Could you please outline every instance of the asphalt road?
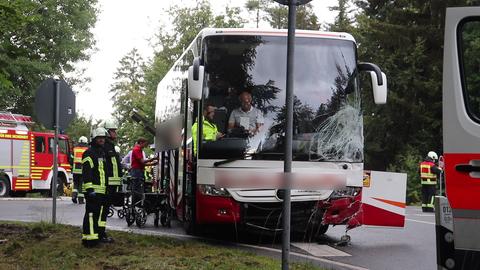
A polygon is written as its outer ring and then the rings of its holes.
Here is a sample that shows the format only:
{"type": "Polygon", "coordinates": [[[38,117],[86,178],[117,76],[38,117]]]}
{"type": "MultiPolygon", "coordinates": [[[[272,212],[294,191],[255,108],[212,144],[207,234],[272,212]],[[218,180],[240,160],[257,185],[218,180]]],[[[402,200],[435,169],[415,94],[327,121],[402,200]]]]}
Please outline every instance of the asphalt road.
{"type": "MultiPolygon", "coordinates": [[[[293,259],[299,261],[307,261],[332,269],[343,269],[402,270],[406,269],[425,270],[436,269],[434,214],[422,213],[419,207],[407,207],[406,226],[401,229],[362,227],[350,231],[351,241],[346,247],[337,245],[345,230],[345,226],[339,226],[328,229],[327,234],[315,243],[302,243],[298,240],[294,240],[294,244],[291,249],[293,259]]],[[[52,201],[44,199],[0,199],[0,220],[35,221],[51,221],[52,201]]],[[[220,245],[230,245],[279,258],[281,254],[281,244],[278,238],[252,236],[242,239],[240,243],[232,243],[235,237],[231,237],[231,230],[226,232],[213,234],[207,234],[206,238],[220,245]]],[[[128,228],[124,219],[119,219],[116,215],[108,220],[108,227],[112,229],[132,231],[138,233],[161,235],[166,235],[179,238],[192,238],[185,234],[181,225],[173,222],[171,228],[154,228],[153,223],[153,218],[149,217],[146,226],[140,230],[133,226],[128,228]]],[[[57,200],[57,222],[78,226],[82,225],[84,209],[83,205],[73,205],[69,199],[57,200]]]]}

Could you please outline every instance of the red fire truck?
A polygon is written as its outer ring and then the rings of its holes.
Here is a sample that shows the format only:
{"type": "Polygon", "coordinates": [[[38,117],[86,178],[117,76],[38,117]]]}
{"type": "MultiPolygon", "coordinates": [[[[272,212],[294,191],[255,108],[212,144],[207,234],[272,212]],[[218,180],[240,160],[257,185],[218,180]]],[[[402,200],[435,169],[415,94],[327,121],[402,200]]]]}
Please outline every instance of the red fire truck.
{"type": "MultiPolygon", "coordinates": [[[[39,132],[29,131],[33,123],[31,116],[15,114],[8,112],[0,112],[0,197],[15,196],[23,196],[30,191],[40,191],[49,194],[51,189],[51,185],[53,169],[53,160],[52,147],[54,138],[54,134],[50,132],[39,132]]],[[[71,145],[67,135],[60,135],[58,161],[59,162],[58,175],[59,183],[57,187],[58,194],[63,194],[63,187],[71,183],[71,167],[69,161],[71,150],[71,145]]]]}

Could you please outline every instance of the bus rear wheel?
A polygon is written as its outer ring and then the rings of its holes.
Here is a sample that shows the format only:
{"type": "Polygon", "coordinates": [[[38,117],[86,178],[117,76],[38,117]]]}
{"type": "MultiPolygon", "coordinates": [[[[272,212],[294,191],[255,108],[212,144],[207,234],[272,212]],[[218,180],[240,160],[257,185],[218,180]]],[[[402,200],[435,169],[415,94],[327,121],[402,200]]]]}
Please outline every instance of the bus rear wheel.
{"type": "Polygon", "coordinates": [[[2,175],[0,175],[0,197],[8,197],[10,193],[10,186],[9,179],[6,177],[2,175]]]}

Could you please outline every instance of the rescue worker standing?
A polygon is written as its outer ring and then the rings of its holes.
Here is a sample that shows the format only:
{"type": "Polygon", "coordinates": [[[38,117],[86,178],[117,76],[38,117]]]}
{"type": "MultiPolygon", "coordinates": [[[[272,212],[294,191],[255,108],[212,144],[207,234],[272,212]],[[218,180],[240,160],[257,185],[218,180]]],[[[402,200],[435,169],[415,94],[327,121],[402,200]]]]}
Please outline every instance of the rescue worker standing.
{"type": "Polygon", "coordinates": [[[88,148],[88,140],[85,136],[81,136],[78,141],[78,145],[73,148],[74,157],[73,162],[73,171],[72,169],[74,188],[73,186],[72,199],[73,203],[77,203],[77,197],[79,205],[84,203],[84,196],[82,190],[82,158],[83,154],[88,148]]]}
{"type": "Polygon", "coordinates": [[[436,194],[436,189],[437,181],[438,177],[442,170],[436,164],[438,157],[436,153],[432,151],[430,151],[424,161],[420,162],[420,174],[422,189],[422,212],[434,212],[434,197],[436,194]]]}
{"type": "MultiPolygon", "coordinates": [[[[115,149],[118,148],[115,144],[117,137],[117,125],[115,121],[111,120],[106,120],[103,125],[107,133],[104,147],[106,158],[107,175],[108,183],[107,187],[108,201],[106,208],[105,206],[105,211],[101,213],[105,216],[101,217],[106,221],[109,209],[113,203],[115,196],[121,189],[121,179],[122,175],[121,160],[118,151],[115,149]]],[[[110,241],[114,240],[108,237],[104,233],[104,236],[110,241]]]]}
{"type": "Polygon", "coordinates": [[[86,247],[93,247],[99,244],[99,242],[108,242],[105,234],[106,220],[102,218],[104,212],[109,212],[105,207],[107,204],[106,188],[108,184],[106,169],[106,157],[104,147],[107,131],[103,128],[98,128],[93,131],[91,146],[84,152],[82,161],[83,163],[82,168],[83,190],[85,194],[86,204],[85,213],[83,223],[82,244],[86,247]]]}
{"type": "Polygon", "coordinates": [[[105,147],[104,145],[105,152],[107,156],[108,176],[108,189],[110,194],[118,192],[121,185],[122,170],[121,165],[121,160],[119,154],[114,147],[116,147],[115,142],[117,138],[117,124],[112,120],[105,121],[103,126],[106,130],[108,135],[105,141],[105,147]]]}

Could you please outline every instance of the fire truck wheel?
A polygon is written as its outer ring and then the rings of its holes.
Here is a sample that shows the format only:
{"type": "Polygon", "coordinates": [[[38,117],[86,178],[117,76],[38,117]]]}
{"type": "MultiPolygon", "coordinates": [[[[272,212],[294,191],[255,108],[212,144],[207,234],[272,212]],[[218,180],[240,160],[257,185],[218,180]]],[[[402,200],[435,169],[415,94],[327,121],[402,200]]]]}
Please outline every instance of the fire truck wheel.
{"type": "Polygon", "coordinates": [[[58,176],[57,191],[57,196],[63,196],[64,194],[64,189],[66,185],[66,180],[64,175],[63,174],[58,176]]]}
{"type": "MultiPolygon", "coordinates": [[[[63,174],[59,174],[57,180],[58,181],[57,186],[57,196],[63,196],[64,194],[64,188],[66,185],[66,179],[64,175],[63,174]]],[[[52,197],[52,193],[51,188],[50,189],[48,192],[48,196],[51,197],[52,197]]],[[[53,182],[52,180],[51,185],[52,187],[53,182]]]]}
{"type": "Polygon", "coordinates": [[[8,178],[2,175],[0,175],[0,197],[8,197],[10,193],[10,184],[8,178]]]}

